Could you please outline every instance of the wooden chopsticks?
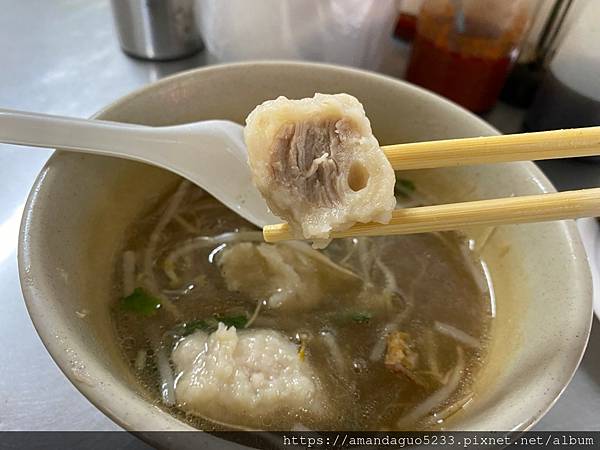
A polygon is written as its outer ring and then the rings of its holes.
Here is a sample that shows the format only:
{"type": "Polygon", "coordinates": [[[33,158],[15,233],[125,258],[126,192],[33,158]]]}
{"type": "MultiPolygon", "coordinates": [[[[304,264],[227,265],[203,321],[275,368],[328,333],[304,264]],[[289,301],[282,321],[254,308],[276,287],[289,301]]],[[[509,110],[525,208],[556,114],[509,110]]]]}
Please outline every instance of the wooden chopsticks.
{"type": "MultiPolygon", "coordinates": [[[[498,225],[537,222],[600,216],[600,188],[583,190],[476,201],[440,205],[398,209],[393,212],[392,219],[388,224],[370,223],[356,225],[345,231],[332,233],[330,237],[389,235],[454,230],[476,225],[498,225]]],[[[419,169],[514,161],[535,160],[596,155],[600,153],[600,127],[585,128],[531,133],[436,141],[382,146],[383,150],[395,170],[419,169]]],[[[263,227],[264,241],[271,242],[293,239],[294,235],[288,224],[283,223],[263,227]]]]}
{"type": "MultiPolygon", "coordinates": [[[[575,191],[465,202],[440,205],[395,209],[391,221],[387,224],[371,223],[357,224],[345,231],[331,233],[331,237],[336,238],[356,236],[393,235],[454,230],[476,225],[497,225],[538,222],[596,216],[600,215],[600,187],[575,191]]],[[[295,238],[288,223],[276,224],[263,227],[263,235],[266,242],[275,242],[295,238]]]]}
{"type": "Polygon", "coordinates": [[[600,154],[600,127],[582,128],[507,135],[502,135],[390,145],[381,147],[392,166],[396,170],[402,170],[432,168],[517,161],[539,160],[572,157],[591,156],[600,154]]]}

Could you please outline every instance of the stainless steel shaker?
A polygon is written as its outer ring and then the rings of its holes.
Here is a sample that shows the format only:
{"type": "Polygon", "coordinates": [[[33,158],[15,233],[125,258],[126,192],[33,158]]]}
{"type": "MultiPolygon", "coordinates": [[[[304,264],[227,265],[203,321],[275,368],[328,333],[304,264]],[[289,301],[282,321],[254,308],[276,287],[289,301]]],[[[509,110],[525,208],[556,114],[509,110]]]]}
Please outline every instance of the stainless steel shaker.
{"type": "Polygon", "coordinates": [[[202,49],[203,45],[196,25],[194,12],[195,0],[111,0],[113,13],[121,46],[124,52],[136,57],[153,60],[169,60],[188,56],[202,49]]]}

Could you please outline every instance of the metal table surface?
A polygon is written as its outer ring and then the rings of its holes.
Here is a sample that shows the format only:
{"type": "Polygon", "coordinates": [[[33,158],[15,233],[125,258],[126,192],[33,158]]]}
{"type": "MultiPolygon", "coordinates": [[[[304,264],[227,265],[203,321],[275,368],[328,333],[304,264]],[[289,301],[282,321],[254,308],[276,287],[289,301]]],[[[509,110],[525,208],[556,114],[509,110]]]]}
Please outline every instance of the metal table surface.
{"type": "MultiPolygon", "coordinates": [[[[0,107],[81,117],[87,117],[107,104],[130,91],[171,73],[210,62],[204,54],[182,61],[166,63],[143,62],[127,57],[120,51],[114,31],[108,0],[0,0],[0,107]]],[[[24,203],[34,179],[51,154],[50,150],[39,149],[33,150],[0,144],[0,285],[2,289],[0,310],[0,430],[118,430],[118,426],[93,407],[66,379],[47,353],[30,322],[19,287],[16,254],[19,224],[24,203]]],[[[600,430],[600,325],[596,319],[589,346],[578,373],[557,404],[537,426],[537,430],[600,430]]],[[[589,163],[557,161],[541,165],[560,188],[600,186],[600,167],[589,163]]],[[[501,107],[487,118],[504,131],[513,131],[519,122],[520,112],[501,107]]]]}

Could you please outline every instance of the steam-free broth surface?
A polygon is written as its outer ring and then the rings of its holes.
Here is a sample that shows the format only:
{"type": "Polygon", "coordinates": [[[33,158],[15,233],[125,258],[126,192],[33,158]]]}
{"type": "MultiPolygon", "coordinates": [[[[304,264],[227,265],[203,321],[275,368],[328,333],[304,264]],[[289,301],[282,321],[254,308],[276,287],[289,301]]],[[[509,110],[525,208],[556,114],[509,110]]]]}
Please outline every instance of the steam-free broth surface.
{"type": "MultiPolygon", "coordinates": [[[[320,255],[306,244],[277,244],[286,258],[298,256],[301,287],[292,293],[283,286],[270,297],[268,293],[258,297],[247,294],[268,281],[269,273],[258,271],[253,286],[231,290],[226,253],[242,243],[252,252],[261,245],[258,230],[199,189],[183,182],[177,190],[151,209],[131,229],[125,243],[123,259],[115,273],[115,303],[112,314],[123,352],[143,386],[161,407],[202,430],[244,427],[267,429],[333,429],[356,430],[443,428],[445,419],[467,405],[472,395],[470,384],[484,357],[486,337],[491,320],[489,290],[478,259],[461,237],[454,233],[435,233],[404,236],[334,240],[320,255]],[[277,330],[293,344],[301,363],[310,365],[319,394],[319,412],[308,408],[263,416],[257,411],[214,415],[203,409],[201,416],[176,398],[173,386],[182,380],[170,358],[173,347],[196,333],[212,334],[219,320],[236,327],[239,334],[255,329],[277,330]],[[271,300],[281,298],[281,292],[290,293],[278,306],[271,300]]],[[[249,260],[248,270],[255,270],[256,264],[249,260]]]]}

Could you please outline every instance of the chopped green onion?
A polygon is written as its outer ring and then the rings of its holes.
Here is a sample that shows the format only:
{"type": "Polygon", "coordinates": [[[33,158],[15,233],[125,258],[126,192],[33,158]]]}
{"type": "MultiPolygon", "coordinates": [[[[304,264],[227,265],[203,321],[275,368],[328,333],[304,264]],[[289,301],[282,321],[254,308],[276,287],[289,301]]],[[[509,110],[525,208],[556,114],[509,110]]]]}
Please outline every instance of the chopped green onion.
{"type": "Polygon", "coordinates": [[[139,287],[134,289],[133,293],[126,297],[122,298],[120,305],[123,310],[137,313],[142,315],[149,316],[155,313],[158,308],[160,308],[161,304],[160,300],[148,293],[143,288],[139,287]]]}

